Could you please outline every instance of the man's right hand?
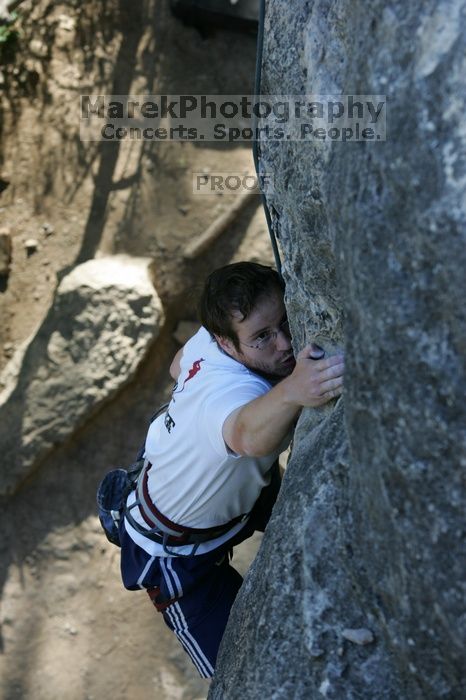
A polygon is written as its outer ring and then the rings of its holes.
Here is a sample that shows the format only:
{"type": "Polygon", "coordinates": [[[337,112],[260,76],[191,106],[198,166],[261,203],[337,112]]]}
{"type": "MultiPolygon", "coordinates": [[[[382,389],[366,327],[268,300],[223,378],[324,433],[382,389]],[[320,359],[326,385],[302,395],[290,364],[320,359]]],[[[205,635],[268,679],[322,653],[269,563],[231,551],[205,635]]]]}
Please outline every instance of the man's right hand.
{"type": "Polygon", "coordinates": [[[297,406],[318,407],[341,395],[343,390],[344,354],[339,354],[325,358],[324,351],[315,344],[311,343],[301,350],[297,356],[295,369],[287,378],[282,381],[282,385],[285,390],[286,400],[297,406]]]}

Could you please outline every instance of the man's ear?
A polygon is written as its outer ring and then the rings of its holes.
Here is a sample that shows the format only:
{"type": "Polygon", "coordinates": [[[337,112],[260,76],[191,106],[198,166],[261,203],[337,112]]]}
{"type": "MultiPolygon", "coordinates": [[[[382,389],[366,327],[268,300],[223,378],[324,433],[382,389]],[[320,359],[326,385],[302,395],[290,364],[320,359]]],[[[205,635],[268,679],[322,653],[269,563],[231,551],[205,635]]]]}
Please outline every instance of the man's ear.
{"type": "Polygon", "coordinates": [[[231,339],[215,334],[215,338],[218,344],[226,353],[231,355],[235,353],[236,349],[231,339]]]}

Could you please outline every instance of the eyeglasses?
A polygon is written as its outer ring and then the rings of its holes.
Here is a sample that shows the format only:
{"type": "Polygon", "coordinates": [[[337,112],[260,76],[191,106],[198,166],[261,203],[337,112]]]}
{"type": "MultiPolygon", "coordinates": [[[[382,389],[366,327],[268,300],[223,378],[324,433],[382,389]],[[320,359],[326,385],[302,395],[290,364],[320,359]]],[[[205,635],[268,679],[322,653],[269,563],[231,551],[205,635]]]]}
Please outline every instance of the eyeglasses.
{"type": "Polygon", "coordinates": [[[285,319],[279,326],[277,330],[269,331],[264,332],[259,335],[255,344],[249,344],[239,341],[243,345],[250,348],[262,350],[270,346],[272,342],[276,340],[279,332],[281,332],[289,338],[291,337],[288,319],[285,319]]]}

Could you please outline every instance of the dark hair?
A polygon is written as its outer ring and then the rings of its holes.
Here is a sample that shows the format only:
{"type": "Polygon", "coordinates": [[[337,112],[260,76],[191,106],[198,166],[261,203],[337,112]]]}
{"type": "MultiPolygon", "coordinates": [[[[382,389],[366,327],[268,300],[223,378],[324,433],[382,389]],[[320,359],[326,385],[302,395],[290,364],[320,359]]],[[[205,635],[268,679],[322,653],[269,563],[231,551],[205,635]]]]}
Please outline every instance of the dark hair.
{"type": "Polygon", "coordinates": [[[232,312],[240,312],[243,320],[247,318],[257,303],[258,298],[275,290],[284,293],[284,283],[276,270],[260,264],[251,262],[240,262],[227,265],[214,271],[206,280],[199,306],[199,314],[202,325],[213,335],[229,338],[239,352],[240,347],[237,335],[232,326],[232,312]]]}

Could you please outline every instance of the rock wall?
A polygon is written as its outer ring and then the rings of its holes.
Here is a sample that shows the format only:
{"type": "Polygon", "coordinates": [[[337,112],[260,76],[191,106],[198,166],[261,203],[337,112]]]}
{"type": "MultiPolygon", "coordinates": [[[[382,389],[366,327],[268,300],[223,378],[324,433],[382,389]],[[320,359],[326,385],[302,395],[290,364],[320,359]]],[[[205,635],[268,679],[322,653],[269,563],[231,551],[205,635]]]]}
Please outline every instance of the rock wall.
{"type": "Polygon", "coordinates": [[[234,700],[238,698],[310,698],[411,700],[458,699],[465,696],[465,489],[465,287],[466,173],[465,86],[466,2],[459,0],[387,0],[368,3],[357,0],[271,0],[267,3],[262,94],[386,94],[388,98],[387,141],[374,143],[262,143],[263,167],[274,174],[275,195],[270,200],[278,216],[288,303],[296,349],[316,337],[329,353],[344,346],[347,363],[344,397],[331,409],[303,412],[296,433],[293,456],[263,544],[232,611],[209,698],[234,700]]]}

